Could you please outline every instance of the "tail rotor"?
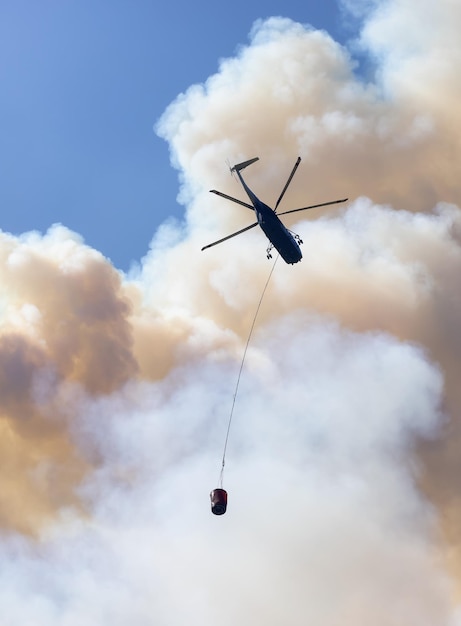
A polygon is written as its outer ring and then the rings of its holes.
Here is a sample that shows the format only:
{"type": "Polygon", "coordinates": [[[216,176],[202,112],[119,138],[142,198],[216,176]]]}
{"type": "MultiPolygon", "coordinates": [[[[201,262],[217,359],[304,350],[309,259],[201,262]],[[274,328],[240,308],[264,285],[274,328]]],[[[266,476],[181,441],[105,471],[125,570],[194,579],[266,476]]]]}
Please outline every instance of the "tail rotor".
{"type": "Polygon", "coordinates": [[[226,164],[229,170],[230,174],[234,179],[235,176],[235,171],[232,166],[228,157],[226,160],[226,164]]]}

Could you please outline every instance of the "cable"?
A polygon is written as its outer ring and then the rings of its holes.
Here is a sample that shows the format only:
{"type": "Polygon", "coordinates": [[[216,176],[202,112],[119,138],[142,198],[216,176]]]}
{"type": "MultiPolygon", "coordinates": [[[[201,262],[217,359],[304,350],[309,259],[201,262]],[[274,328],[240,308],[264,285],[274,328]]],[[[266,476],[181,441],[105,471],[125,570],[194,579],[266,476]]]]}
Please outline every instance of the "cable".
{"type": "Polygon", "coordinates": [[[254,327],[264,296],[279,257],[279,255],[277,255],[261,295],[253,320],[245,347],[238,375],[231,408],[224,445],[220,475],[219,482],[221,489],[223,485],[223,477],[227,447],[232,420],[241,376],[247,352],[254,327]]]}

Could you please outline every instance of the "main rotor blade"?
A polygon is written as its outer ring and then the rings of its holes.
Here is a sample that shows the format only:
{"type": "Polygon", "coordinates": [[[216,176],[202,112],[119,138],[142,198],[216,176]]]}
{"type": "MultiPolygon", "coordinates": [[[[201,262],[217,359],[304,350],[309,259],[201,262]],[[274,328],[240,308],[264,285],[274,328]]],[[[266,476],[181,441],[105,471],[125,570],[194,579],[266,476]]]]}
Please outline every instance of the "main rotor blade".
{"type": "Polygon", "coordinates": [[[201,249],[202,251],[225,241],[242,233],[253,228],[258,225],[258,222],[256,222],[246,227],[223,238],[205,246],[201,249]]]}
{"type": "Polygon", "coordinates": [[[276,203],[274,210],[275,213],[291,181],[301,161],[301,157],[298,157],[298,158],[288,179],[276,203]]]}
{"type": "Polygon", "coordinates": [[[286,211],[283,212],[278,214],[279,216],[288,214],[300,211],[308,210],[309,209],[321,207],[335,204],[345,202],[349,199],[347,197],[346,199],[342,199],[323,203],[300,208],[286,211]]]}
{"type": "Polygon", "coordinates": [[[210,190],[210,192],[232,201],[248,208],[252,210],[254,210],[253,206],[243,201],[237,199],[221,192],[216,190],[210,190]]]}

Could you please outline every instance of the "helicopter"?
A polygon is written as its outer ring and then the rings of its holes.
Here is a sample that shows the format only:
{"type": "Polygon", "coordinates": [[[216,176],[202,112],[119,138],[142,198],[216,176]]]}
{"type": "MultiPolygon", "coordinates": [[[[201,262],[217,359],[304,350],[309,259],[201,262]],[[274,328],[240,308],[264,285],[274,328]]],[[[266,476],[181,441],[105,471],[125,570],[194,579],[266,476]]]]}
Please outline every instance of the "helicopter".
{"type": "Polygon", "coordinates": [[[301,157],[298,158],[278,199],[273,209],[261,201],[247,185],[242,177],[241,170],[258,161],[260,157],[256,157],[235,165],[231,169],[232,174],[236,173],[252,204],[250,204],[216,190],[212,189],[210,192],[255,211],[257,221],[246,227],[203,247],[202,251],[230,239],[259,225],[270,242],[266,252],[268,260],[272,258],[271,252],[274,247],[287,264],[293,264],[298,262],[303,258],[300,246],[303,242],[297,234],[291,232],[280,220],[279,216],[310,209],[346,202],[348,198],[342,199],[290,210],[277,214],[278,207],[301,161],[301,157]]]}

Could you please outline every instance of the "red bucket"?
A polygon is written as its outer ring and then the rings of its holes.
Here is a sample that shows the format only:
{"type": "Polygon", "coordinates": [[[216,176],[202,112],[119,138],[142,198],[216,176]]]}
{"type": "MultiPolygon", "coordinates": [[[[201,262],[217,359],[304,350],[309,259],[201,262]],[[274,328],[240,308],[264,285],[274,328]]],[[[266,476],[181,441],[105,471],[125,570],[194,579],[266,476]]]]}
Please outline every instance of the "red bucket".
{"type": "Polygon", "coordinates": [[[213,514],[218,515],[222,515],[226,512],[227,506],[227,493],[224,489],[218,488],[211,491],[210,495],[211,503],[211,509],[213,514]]]}

